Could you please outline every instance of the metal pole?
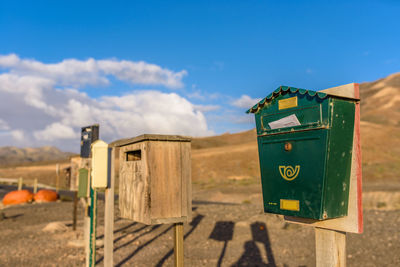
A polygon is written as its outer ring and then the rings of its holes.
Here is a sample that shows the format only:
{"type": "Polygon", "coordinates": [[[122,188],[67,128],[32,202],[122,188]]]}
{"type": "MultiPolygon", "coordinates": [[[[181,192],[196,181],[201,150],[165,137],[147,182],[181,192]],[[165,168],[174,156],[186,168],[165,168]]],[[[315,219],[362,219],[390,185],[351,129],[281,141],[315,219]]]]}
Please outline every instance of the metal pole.
{"type": "Polygon", "coordinates": [[[96,260],[96,236],[97,206],[97,192],[94,188],[90,188],[90,198],[91,202],[90,209],[90,255],[89,266],[91,267],[95,266],[96,260]]]}

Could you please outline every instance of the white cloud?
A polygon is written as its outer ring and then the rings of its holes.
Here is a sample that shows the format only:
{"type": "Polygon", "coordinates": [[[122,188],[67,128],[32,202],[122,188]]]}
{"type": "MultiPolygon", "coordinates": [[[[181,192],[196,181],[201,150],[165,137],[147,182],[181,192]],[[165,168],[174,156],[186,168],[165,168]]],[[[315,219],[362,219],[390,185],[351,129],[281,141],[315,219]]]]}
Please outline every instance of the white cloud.
{"type": "Polygon", "coordinates": [[[262,99],[252,98],[247,95],[243,95],[238,99],[237,99],[232,102],[232,105],[240,108],[244,108],[248,109],[250,108],[259,102],[262,99]]]}
{"type": "Polygon", "coordinates": [[[88,85],[108,85],[110,82],[107,76],[110,75],[114,76],[118,79],[135,84],[152,85],[162,85],[171,88],[178,88],[183,86],[182,79],[187,73],[186,69],[177,73],[154,64],[150,64],[142,61],[136,62],[124,60],[109,59],[105,60],[96,60],[92,58],[85,60],[67,59],[57,63],[47,64],[31,59],[22,59],[13,53],[9,55],[0,55],[0,67],[10,69],[10,74],[16,74],[20,76],[36,76],[49,79],[62,86],[71,86],[76,87],[88,85]]]}
{"type": "Polygon", "coordinates": [[[177,88],[182,87],[182,79],[187,73],[185,70],[175,73],[172,71],[165,69],[153,64],[149,64],[142,61],[138,62],[127,61],[125,60],[120,61],[114,60],[99,60],[98,65],[99,69],[103,71],[104,73],[113,75],[119,79],[139,84],[161,84],[168,87],[173,88],[177,88]]]}
{"type": "Polygon", "coordinates": [[[57,122],[47,126],[44,130],[35,131],[33,134],[36,139],[39,140],[49,141],[53,141],[57,139],[66,139],[79,138],[79,132],[75,131],[72,127],[57,122]]]}
{"type": "Polygon", "coordinates": [[[195,109],[200,111],[203,112],[207,112],[219,110],[222,107],[218,105],[194,105],[195,109]]]}
{"type": "Polygon", "coordinates": [[[117,79],[139,84],[156,84],[168,87],[178,87],[182,85],[182,79],[186,71],[174,72],[152,64],[141,62],[90,59],[86,61],[71,59],[54,64],[46,64],[38,61],[22,59],[13,54],[6,56],[0,56],[0,64],[6,71],[0,74],[0,113],[2,117],[0,121],[0,130],[4,131],[0,138],[0,146],[7,145],[55,145],[65,150],[74,151],[79,150],[79,141],[80,127],[96,123],[100,124],[101,138],[108,142],[121,138],[132,137],[144,133],[177,134],[196,136],[201,136],[213,134],[209,129],[203,111],[207,109],[217,108],[212,106],[202,108],[193,104],[185,98],[175,93],[166,93],[152,90],[140,91],[133,91],[122,96],[104,96],[97,98],[93,98],[78,90],[87,85],[108,85],[108,74],[117,79]]]}
{"type": "Polygon", "coordinates": [[[0,131],[5,131],[10,129],[10,128],[7,122],[0,118],[0,131]]]}
{"type": "Polygon", "coordinates": [[[14,130],[10,132],[12,137],[15,141],[20,142],[24,141],[24,132],[21,130],[14,130]]]}

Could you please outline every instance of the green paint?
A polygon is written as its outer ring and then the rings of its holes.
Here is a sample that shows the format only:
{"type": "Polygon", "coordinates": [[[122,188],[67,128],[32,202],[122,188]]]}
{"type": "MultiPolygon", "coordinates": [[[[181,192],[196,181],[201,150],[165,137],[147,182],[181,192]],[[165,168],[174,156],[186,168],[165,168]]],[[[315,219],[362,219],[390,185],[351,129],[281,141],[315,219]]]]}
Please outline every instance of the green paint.
{"type": "Polygon", "coordinates": [[[84,168],[80,168],[82,169],[79,169],[79,180],[78,193],[78,197],[88,197],[88,169],[84,168]]]}
{"type": "Polygon", "coordinates": [[[90,187],[90,239],[90,251],[89,266],[95,266],[96,260],[96,238],[97,218],[97,191],[94,189],[90,187]]]}
{"type": "Polygon", "coordinates": [[[356,100],[338,98],[328,95],[319,95],[312,91],[291,90],[273,92],[274,96],[267,99],[261,107],[255,113],[259,154],[262,182],[264,209],[267,212],[320,220],[339,217],[347,215],[352,152],[355,105],[356,100]],[[294,114],[301,125],[271,130],[270,123],[294,114]],[[279,100],[286,99],[292,97],[297,97],[298,106],[279,110],[279,100]],[[299,209],[293,208],[293,210],[282,209],[281,204],[281,200],[299,200],[299,209]]]}

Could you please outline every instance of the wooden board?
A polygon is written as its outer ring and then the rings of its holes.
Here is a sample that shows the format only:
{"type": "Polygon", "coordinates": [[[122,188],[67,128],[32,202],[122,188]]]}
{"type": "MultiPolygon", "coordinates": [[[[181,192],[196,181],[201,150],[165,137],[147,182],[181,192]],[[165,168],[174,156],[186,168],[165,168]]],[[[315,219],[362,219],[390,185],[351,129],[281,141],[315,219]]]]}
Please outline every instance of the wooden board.
{"type": "MultiPolygon", "coordinates": [[[[356,103],[355,120],[353,141],[352,162],[350,181],[349,194],[348,216],[340,218],[325,220],[321,221],[309,219],[288,216],[284,216],[284,219],[289,222],[307,225],[339,231],[355,233],[363,233],[362,193],[362,177],[361,154],[360,123],[360,103],[356,103]]],[[[353,98],[359,98],[359,86],[355,83],[349,84],[324,90],[321,91],[329,94],[353,98]]]]}
{"type": "Polygon", "coordinates": [[[332,230],[324,229],[316,227],[315,230],[316,256],[316,267],[346,267],[346,233],[332,230]]]}
{"type": "Polygon", "coordinates": [[[191,138],[190,137],[175,135],[169,135],[149,134],[144,134],[139,136],[132,138],[118,140],[111,143],[110,144],[111,147],[115,147],[113,146],[119,147],[140,142],[149,141],[167,141],[186,142],[190,142],[191,138]]]}
{"type": "Polygon", "coordinates": [[[182,168],[181,166],[182,188],[182,216],[187,218],[187,222],[191,221],[192,209],[192,191],[191,168],[191,143],[187,142],[180,143],[181,151],[181,160],[182,168]]]}
{"type": "Polygon", "coordinates": [[[150,213],[150,206],[151,202],[150,195],[150,185],[148,179],[148,173],[147,162],[146,160],[126,161],[126,152],[141,150],[142,158],[146,158],[147,150],[146,143],[143,142],[121,147],[120,152],[120,167],[119,190],[119,206],[122,218],[126,218],[147,224],[151,224],[150,213]]]}
{"type": "MultiPolygon", "coordinates": [[[[105,191],[105,204],[104,227],[104,266],[109,267],[114,266],[113,261],[113,246],[114,240],[113,236],[114,220],[114,196],[115,172],[110,172],[110,176],[109,187],[105,191]]],[[[111,170],[115,169],[116,148],[111,150],[110,168],[111,170]]]]}
{"type": "Polygon", "coordinates": [[[78,156],[74,157],[71,157],[70,162],[71,171],[70,178],[70,190],[72,191],[76,191],[78,190],[79,180],[79,175],[78,171],[80,167],[80,157],[78,156]]]}
{"type": "Polygon", "coordinates": [[[151,175],[151,218],[153,219],[173,217],[176,218],[182,216],[182,190],[181,167],[180,142],[163,142],[155,141],[153,142],[146,142],[148,145],[147,159],[151,175]]]}

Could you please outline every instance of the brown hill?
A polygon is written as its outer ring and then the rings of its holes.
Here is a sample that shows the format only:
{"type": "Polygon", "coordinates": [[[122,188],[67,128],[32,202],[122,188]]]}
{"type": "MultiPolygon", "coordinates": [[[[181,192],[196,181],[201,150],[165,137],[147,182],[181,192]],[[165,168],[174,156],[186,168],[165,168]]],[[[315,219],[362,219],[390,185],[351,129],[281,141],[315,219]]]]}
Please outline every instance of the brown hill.
{"type": "Polygon", "coordinates": [[[242,132],[233,134],[226,133],[221,135],[209,137],[195,138],[192,140],[192,144],[191,145],[192,149],[198,149],[216,147],[235,145],[237,145],[250,142],[254,142],[254,141],[256,137],[256,133],[255,129],[254,129],[242,132]]]}
{"type": "Polygon", "coordinates": [[[47,146],[36,148],[20,148],[8,146],[9,147],[0,147],[0,166],[10,165],[14,165],[24,163],[36,162],[66,160],[72,153],[60,151],[58,148],[47,146]]]}
{"type": "Polygon", "coordinates": [[[384,126],[388,125],[400,127],[400,73],[396,73],[382,79],[372,82],[364,83],[360,84],[361,108],[361,119],[365,121],[381,124],[384,126]]]}
{"type": "MultiPolygon", "coordinates": [[[[391,181],[399,181],[400,175],[400,73],[391,75],[386,78],[373,82],[360,84],[361,106],[361,125],[363,176],[365,181],[370,182],[391,181]]],[[[235,134],[224,134],[219,136],[203,138],[195,138],[192,143],[192,170],[194,182],[209,181],[224,181],[232,179],[238,180],[251,179],[259,179],[260,175],[259,170],[258,154],[255,129],[235,134]]]]}

